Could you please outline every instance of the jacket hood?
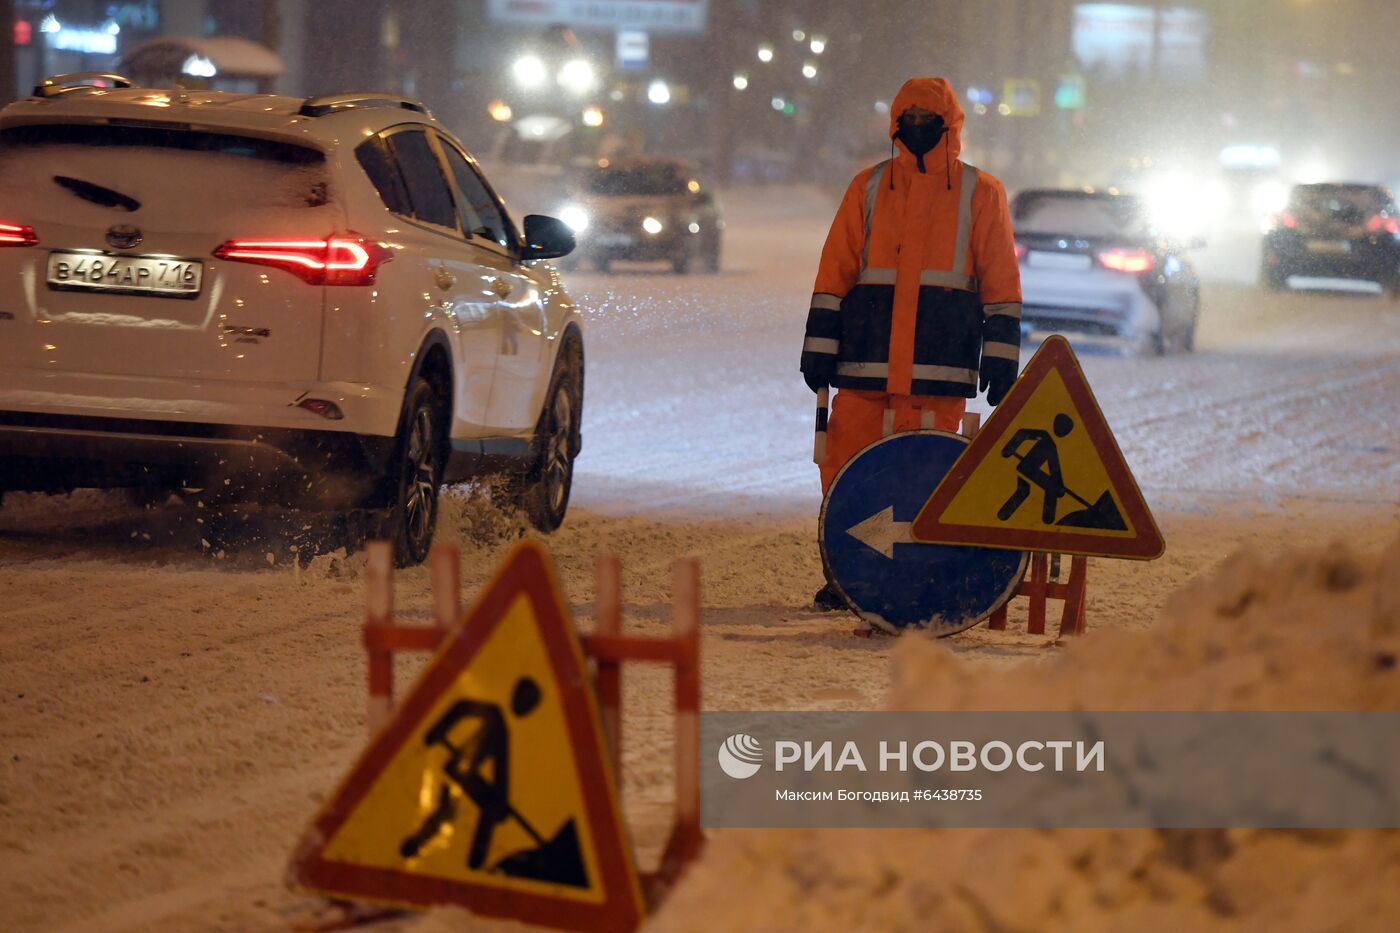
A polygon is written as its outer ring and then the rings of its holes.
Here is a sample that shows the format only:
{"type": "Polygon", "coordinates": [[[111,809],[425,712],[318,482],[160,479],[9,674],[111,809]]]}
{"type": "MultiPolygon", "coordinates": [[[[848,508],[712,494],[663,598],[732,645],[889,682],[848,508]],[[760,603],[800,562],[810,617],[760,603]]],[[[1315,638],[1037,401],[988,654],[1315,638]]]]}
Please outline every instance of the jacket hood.
{"type": "MultiPolygon", "coordinates": [[[[947,132],[939,147],[950,146],[949,157],[956,159],[961,151],[960,133],[964,123],[964,113],[958,101],[957,95],[946,79],[939,77],[920,77],[907,80],[896,95],[890,109],[890,136],[892,141],[898,131],[898,117],[911,107],[917,106],[943,117],[947,132]]],[[[895,140],[903,157],[913,158],[901,141],[895,140]]],[[[924,158],[931,160],[933,153],[924,158]]]]}

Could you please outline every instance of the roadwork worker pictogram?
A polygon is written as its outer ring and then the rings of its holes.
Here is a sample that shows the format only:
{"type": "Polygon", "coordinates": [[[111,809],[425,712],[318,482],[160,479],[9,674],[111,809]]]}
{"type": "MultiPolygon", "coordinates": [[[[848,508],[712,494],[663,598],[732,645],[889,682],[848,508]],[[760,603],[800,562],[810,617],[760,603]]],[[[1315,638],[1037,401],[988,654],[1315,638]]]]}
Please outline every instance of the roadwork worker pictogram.
{"type": "MultiPolygon", "coordinates": [[[[466,865],[472,869],[587,888],[588,882],[574,820],[570,819],[548,840],[510,803],[510,723],[499,704],[462,698],[448,708],[425,735],[424,745],[438,745],[450,752],[442,771],[448,781],[441,786],[437,804],[416,831],[402,841],[399,853],[406,858],[416,857],[428,844],[458,819],[460,797],[470,800],[477,812],[466,865]],[[536,847],[509,855],[490,868],[484,868],[496,828],[512,819],[534,840],[536,847]],[[452,731],[475,720],[476,731],[460,742],[453,742],[452,731]]],[[[511,714],[518,719],[529,715],[540,704],[540,686],[530,677],[521,677],[515,684],[511,699],[511,714]]]]}
{"type": "Polygon", "coordinates": [[[1117,530],[1127,530],[1121,515],[1108,490],[1093,503],[1069,489],[1062,474],[1058,449],[1055,438],[1065,438],[1074,430],[1075,422],[1068,414],[1059,413],[1054,416],[1051,432],[1036,428],[1024,428],[1016,432],[1001,450],[1001,457],[1018,459],[1016,487],[998,511],[997,519],[1005,523],[1020,509],[1030,495],[1033,485],[1042,491],[1042,524],[1117,530]],[[1060,500],[1066,495],[1084,507],[1057,520],[1060,500]],[[1030,449],[1021,453],[1028,443],[1030,449]]]}

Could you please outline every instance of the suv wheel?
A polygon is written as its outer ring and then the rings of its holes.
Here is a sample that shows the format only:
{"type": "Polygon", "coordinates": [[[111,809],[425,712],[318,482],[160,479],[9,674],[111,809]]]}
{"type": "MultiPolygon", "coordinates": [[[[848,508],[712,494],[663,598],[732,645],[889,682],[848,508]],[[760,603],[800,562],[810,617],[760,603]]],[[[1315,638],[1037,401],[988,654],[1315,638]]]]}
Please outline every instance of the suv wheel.
{"type": "Polygon", "coordinates": [[[575,338],[565,344],[555,371],[537,433],[540,450],[522,489],[521,504],[531,525],[545,533],[555,531],[564,520],[570,495],[574,460],[578,453],[578,439],[582,405],[582,351],[575,338]]]}
{"type": "Polygon", "coordinates": [[[403,433],[398,446],[397,481],[390,507],[390,527],[396,565],[402,567],[420,564],[427,558],[435,530],[439,492],[443,470],[443,439],[446,427],[440,403],[432,387],[425,379],[416,379],[409,394],[403,433]]]}

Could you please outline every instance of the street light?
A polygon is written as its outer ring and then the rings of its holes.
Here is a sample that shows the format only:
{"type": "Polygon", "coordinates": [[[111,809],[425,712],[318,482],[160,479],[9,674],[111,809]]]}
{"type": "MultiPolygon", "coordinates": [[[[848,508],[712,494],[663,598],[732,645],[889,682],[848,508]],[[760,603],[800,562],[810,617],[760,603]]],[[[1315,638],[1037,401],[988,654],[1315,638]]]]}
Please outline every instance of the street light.
{"type": "Polygon", "coordinates": [[[749,85],[749,79],[747,75],[742,73],[736,73],[733,78],[733,87],[737,90],[742,91],[747,89],[749,85]]]}
{"type": "Polygon", "coordinates": [[[761,62],[768,63],[772,61],[774,57],[774,52],[772,46],[767,44],[763,44],[758,47],[757,56],[761,62]]]}
{"type": "Polygon", "coordinates": [[[810,80],[814,80],[817,76],[818,70],[815,64],[808,62],[803,65],[802,72],[803,76],[810,80]]]}
{"type": "Polygon", "coordinates": [[[651,103],[659,106],[663,106],[671,102],[672,96],[668,83],[661,79],[656,79],[649,85],[647,94],[648,99],[651,103]]]}
{"type": "Polygon", "coordinates": [[[810,45],[810,49],[813,54],[819,55],[823,54],[827,44],[826,38],[821,36],[814,36],[811,40],[810,45]]]}

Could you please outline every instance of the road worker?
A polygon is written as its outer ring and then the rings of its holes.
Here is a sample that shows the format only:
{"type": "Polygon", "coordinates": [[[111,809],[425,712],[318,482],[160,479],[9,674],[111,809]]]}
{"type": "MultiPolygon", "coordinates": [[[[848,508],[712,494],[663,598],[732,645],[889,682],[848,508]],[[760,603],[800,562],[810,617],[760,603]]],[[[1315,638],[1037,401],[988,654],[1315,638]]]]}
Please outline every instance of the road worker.
{"type": "MultiPolygon", "coordinates": [[[[869,444],[893,432],[925,428],[958,431],[968,398],[985,389],[989,405],[999,405],[1019,371],[1021,297],[1018,263],[1005,190],[1000,180],[959,160],[964,114],[949,83],[943,78],[912,78],[903,85],[891,107],[892,158],[857,174],[847,189],[824,246],[806,327],[800,370],[813,392],[832,385],[838,389],[830,414],[821,477],[824,493],[847,461],[869,444]]],[[[816,596],[819,609],[841,608],[840,596],[829,582],[816,596]]]]}

